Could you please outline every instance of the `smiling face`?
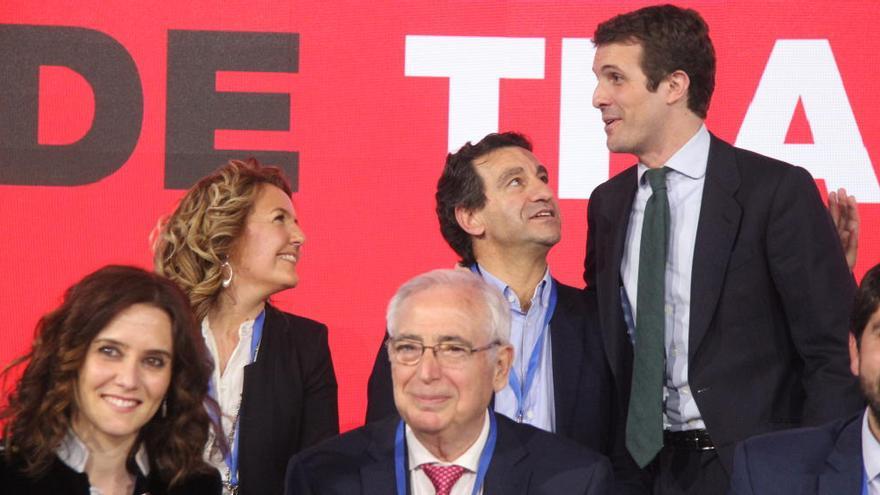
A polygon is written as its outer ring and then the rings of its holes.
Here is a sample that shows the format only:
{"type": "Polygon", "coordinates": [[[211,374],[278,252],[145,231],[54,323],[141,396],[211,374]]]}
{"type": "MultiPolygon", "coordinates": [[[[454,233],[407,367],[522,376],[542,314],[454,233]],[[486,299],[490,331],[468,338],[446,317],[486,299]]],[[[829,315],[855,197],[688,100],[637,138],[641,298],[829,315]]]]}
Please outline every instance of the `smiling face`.
{"type": "Polygon", "coordinates": [[[648,79],[641,66],[643,48],[639,43],[610,43],[597,47],[593,65],[593,71],[598,80],[593,96],[593,106],[601,110],[607,138],[607,146],[611,152],[632,153],[645,162],[644,157],[661,153],[667,140],[667,131],[670,108],[666,100],[666,82],[662,80],[656,91],[648,91],[648,79]]]}
{"type": "Polygon", "coordinates": [[[79,437],[88,443],[103,445],[133,442],[141,428],[154,416],[167,392],[171,380],[173,351],[171,321],[164,311],[148,304],[136,304],[120,312],[90,343],[82,366],[78,373],[75,402],[76,406],[72,421],[73,427],[79,437]]]}
{"type": "MultiPolygon", "coordinates": [[[[547,250],[559,242],[561,235],[561,221],[557,201],[548,183],[548,172],[530,151],[519,147],[503,147],[475,160],[474,166],[482,181],[486,202],[482,209],[472,213],[476,230],[472,230],[482,243],[497,250],[534,246],[547,250]]],[[[475,249],[480,249],[475,242],[475,249]]]]}
{"type": "Polygon", "coordinates": [[[246,220],[243,232],[236,241],[230,257],[230,263],[234,271],[233,285],[239,289],[258,293],[260,298],[265,298],[284,289],[295,287],[298,283],[297,264],[300,258],[302,245],[305,241],[305,237],[299,226],[297,217],[290,198],[276,186],[266,184],[261,187],[252,209],[246,220]]]}
{"type": "MultiPolygon", "coordinates": [[[[512,353],[510,346],[502,346],[494,350],[474,353],[458,367],[440,367],[432,350],[426,350],[419,363],[414,365],[402,365],[392,360],[392,375],[395,404],[401,416],[418,436],[435,436],[452,442],[469,441],[475,439],[483,425],[483,418],[494,391],[501,390],[506,384],[512,353]]],[[[488,316],[479,310],[472,300],[481,296],[446,287],[438,286],[415,293],[402,302],[395,325],[395,338],[404,338],[432,346],[441,342],[459,343],[469,348],[481,347],[490,343],[488,316]]]]}

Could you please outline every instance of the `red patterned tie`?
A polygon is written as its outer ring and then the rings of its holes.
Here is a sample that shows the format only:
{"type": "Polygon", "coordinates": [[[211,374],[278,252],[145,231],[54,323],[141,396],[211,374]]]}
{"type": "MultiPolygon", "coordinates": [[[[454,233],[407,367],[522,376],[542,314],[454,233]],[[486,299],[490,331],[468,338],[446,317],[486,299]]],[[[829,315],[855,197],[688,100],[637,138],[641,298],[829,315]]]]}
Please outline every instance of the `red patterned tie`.
{"type": "Polygon", "coordinates": [[[435,464],[423,464],[422,469],[428,477],[434,486],[436,491],[436,495],[449,495],[453,486],[463,474],[465,472],[465,468],[456,465],[442,466],[435,464]]]}

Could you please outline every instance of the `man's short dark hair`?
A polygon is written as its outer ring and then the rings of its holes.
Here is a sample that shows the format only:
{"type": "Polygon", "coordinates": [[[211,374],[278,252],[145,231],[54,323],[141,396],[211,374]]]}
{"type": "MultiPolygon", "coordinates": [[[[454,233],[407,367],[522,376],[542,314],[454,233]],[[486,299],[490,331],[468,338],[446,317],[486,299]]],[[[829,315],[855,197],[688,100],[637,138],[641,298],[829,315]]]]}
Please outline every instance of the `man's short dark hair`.
{"type": "Polygon", "coordinates": [[[592,39],[596,46],[618,43],[639,43],[643,50],[641,67],[648,80],[648,89],[654,92],[664,78],[676,70],[681,70],[688,74],[690,81],[688,96],[688,108],[700,117],[705,119],[714,89],[716,64],[715,53],[707,25],[699,13],[691,9],[684,9],[670,4],[646,7],[629,13],[619,15],[598,25],[592,39]]]}
{"type": "Polygon", "coordinates": [[[459,207],[469,211],[475,211],[484,207],[486,200],[484,185],[474,166],[476,160],[497,149],[509,147],[519,147],[531,151],[533,145],[524,135],[514,132],[491,133],[475,144],[468,142],[455,153],[448,154],[442,174],[437,184],[436,201],[436,209],[442,235],[449,245],[461,258],[460,262],[467,266],[476,263],[471,236],[461,228],[455,216],[455,210],[459,207]]]}
{"type": "Polygon", "coordinates": [[[880,263],[869,270],[865,275],[856,294],[855,300],[851,317],[850,326],[851,331],[856,338],[857,342],[860,342],[861,337],[871,317],[880,307],[880,263]]]}

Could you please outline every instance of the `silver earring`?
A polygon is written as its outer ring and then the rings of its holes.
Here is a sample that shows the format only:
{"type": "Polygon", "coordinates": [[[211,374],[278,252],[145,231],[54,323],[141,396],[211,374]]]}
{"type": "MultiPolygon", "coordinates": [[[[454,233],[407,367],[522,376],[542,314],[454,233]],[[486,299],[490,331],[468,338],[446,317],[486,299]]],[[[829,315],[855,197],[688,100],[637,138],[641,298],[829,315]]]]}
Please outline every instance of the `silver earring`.
{"type": "Polygon", "coordinates": [[[162,403],[161,406],[161,415],[162,419],[167,417],[167,398],[168,397],[164,398],[162,403]]]}
{"type": "Polygon", "coordinates": [[[231,284],[234,277],[234,273],[232,267],[228,261],[224,261],[221,265],[221,272],[224,270],[228,270],[229,275],[221,281],[222,288],[228,288],[231,284]]]}

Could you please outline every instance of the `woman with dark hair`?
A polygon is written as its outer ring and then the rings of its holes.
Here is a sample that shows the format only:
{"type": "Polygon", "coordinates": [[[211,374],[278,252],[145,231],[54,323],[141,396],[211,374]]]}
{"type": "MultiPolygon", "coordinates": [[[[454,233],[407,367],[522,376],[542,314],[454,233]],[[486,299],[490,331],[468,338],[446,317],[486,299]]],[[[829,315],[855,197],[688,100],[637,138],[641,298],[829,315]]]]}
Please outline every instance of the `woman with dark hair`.
{"type": "Polygon", "coordinates": [[[212,404],[207,391],[211,365],[184,295],[173,283],[159,276],[134,267],[108,266],[88,276],[67,290],[61,307],[40,319],[31,351],[6,369],[5,374],[19,364],[27,365],[0,418],[5,421],[3,451],[0,457],[0,489],[3,493],[101,495],[134,494],[220,494],[220,480],[217,471],[202,460],[203,450],[212,422],[205,404],[212,404]]]}
{"type": "Polygon", "coordinates": [[[282,493],[286,463],[294,453],[338,433],[337,386],[329,350],[327,329],[323,324],[277,310],[268,301],[271,295],[298,285],[297,266],[305,239],[291,201],[291,188],[279,168],[260,166],[255,160],[233,161],[198,182],[183,198],[172,215],[161,225],[155,248],[155,270],[178,284],[188,295],[197,318],[201,321],[203,336],[216,365],[212,378],[212,393],[221,406],[223,433],[231,448],[228,456],[210,455],[210,462],[220,470],[226,494],[267,495],[282,493]]]}

